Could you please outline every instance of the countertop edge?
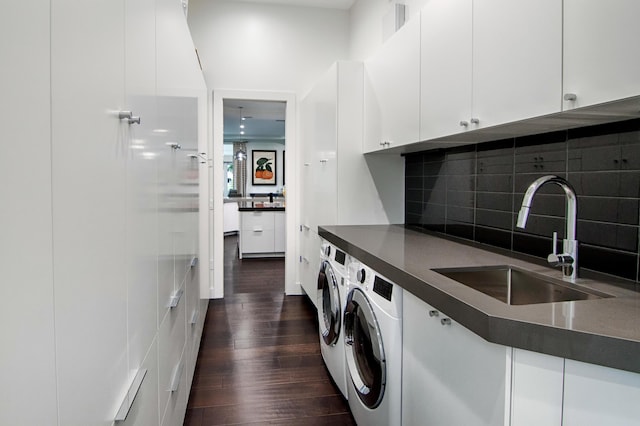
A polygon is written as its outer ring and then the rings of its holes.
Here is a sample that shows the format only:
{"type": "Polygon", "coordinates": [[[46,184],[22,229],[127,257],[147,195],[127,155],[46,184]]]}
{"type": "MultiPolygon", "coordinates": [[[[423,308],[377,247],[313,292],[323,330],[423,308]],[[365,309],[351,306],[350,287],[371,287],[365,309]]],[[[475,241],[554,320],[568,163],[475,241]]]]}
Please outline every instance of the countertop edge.
{"type": "Polygon", "coordinates": [[[405,290],[442,312],[463,326],[489,342],[583,362],[634,372],[640,374],[640,361],[637,356],[640,351],[640,342],[620,337],[602,335],[504,317],[495,313],[481,310],[464,302],[457,298],[440,290],[429,283],[402,270],[366,250],[351,243],[321,225],[318,229],[318,235],[359,260],[390,280],[397,283],[405,290]]]}

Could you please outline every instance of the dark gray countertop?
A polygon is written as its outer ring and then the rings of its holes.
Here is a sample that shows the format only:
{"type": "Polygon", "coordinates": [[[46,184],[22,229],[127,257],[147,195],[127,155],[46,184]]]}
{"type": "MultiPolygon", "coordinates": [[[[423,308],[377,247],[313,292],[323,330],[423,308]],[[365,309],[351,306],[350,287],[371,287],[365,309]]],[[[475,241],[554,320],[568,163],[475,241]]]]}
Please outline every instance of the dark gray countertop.
{"type": "Polygon", "coordinates": [[[274,202],[262,201],[239,201],[238,204],[238,210],[241,211],[285,211],[285,202],[278,201],[274,202]]]}
{"type": "Polygon", "coordinates": [[[575,285],[616,296],[604,299],[511,306],[435,272],[433,268],[497,265],[512,265],[561,280],[561,272],[555,269],[469,245],[406,228],[402,225],[363,225],[359,226],[319,226],[319,235],[459,323],[490,342],[576,360],[640,373],[640,294],[635,291],[633,285],[619,285],[617,278],[605,279],[580,278],[575,285]]]}

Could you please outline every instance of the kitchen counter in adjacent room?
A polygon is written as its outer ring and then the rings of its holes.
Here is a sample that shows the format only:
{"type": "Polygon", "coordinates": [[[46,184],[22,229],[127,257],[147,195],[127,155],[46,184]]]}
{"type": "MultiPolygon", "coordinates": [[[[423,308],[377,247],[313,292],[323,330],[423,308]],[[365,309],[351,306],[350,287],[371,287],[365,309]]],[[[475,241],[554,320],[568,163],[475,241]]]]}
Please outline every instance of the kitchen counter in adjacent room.
{"type": "Polygon", "coordinates": [[[253,201],[242,201],[238,203],[238,207],[240,218],[239,258],[248,257],[283,257],[285,253],[285,202],[253,201]]]}
{"type": "Polygon", "coordinates": [[[410,229],[402,225],[364,225],[360,226],[324,226],[319,228],[319,235],[433,307],[489,342],[569,359],[640,373],[640,295],[637,291],[638,285],[614,278],[579,278],[576,284],[568,284],[613,296],[602,299],[520,305],[509,305],[432,270],[438,268],[480,267],[491,265],[509,265],[556,279],[561,279],[561,271],[516,257],[510,253],[500,254],[495,250],[410,229]]]}
{"type": "Polygon", "coordinates": [[[238,209],[240,212],[251,211],[285,211],[286,203],[282,201],[276,201],[272,202],[264,201],[242,201],[238,203],[238,209]]]}

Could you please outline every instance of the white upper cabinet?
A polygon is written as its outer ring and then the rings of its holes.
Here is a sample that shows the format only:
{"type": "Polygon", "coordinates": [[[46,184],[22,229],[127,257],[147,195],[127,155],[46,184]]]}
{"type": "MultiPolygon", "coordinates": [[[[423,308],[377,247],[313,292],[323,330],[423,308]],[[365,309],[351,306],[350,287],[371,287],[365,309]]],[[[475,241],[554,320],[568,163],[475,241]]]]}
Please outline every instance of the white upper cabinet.
{"type": "Polygon", "coordinates": [[[475,119],[480,127],[498,125],[560,111],[562,55],[562,0],[473,0],[473,78],[472,115],[469,119],[475,119]]]}
{"type": "Polygon", "coordinates": [[[563,95],[575,95],[575,100],[563,100],[563,110],[571,109],[640,95],[640,57],[637,53],[640,36],[640,27],[637,20],[640,15],[640,3],[636,0],[564,0],[564,30],[563,95]]]}
{"type": "Polygon", "coordinates": [[[159,95],[185,94],[185,91],[207,89],[201,72],[196,53],[186,19],[183,13],[181,2],[176,0],[156,0],[156,21],[157,29],[156,33],[157,53],[157,89],[159,95]]]}
{"type": "Polygon", "coordinates": [[[364,139],[364,152],[371,152],[419,141],[420,111],[420,19],[416,17],[408,22],[396,33],[370,58],[365,63],[364,112],[365,116],[364,139]]]}
{"type": "Polygon", "coordinates": [[[475,129],[502,124],[560,111],[562,43],[562,6],[560,0],[544,0],[537,2],[518,0],[435,0],[427,3],[422,11],[421,60],[421,107],[420,140],[427,140],[475,129]]]}
{"type": "Polygon", "coordinates": [[[421,13],[421,74],[420,97],[421,116],[420,123],[420,139],[425,140],[453,134],[468,129],[460,122],[468,122],[471,116],[472,70],[472,0],[432,0],[427,3],[421,13]]]}

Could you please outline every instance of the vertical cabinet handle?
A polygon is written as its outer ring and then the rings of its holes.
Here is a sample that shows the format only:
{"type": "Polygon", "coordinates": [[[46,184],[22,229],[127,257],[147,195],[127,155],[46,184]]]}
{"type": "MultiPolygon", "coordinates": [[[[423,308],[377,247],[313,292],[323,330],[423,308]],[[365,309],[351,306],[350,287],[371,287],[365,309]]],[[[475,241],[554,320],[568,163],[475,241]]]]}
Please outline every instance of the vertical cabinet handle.
{"type": "Polygon", "coordinates": [[[148,369],[139,369],[131,384],[119,409],[114,419],[115,422],[120,422],[125,421],[146,375],[148,369]]]}
{"type": "Polygon", "coordinates": [[[199,310],[195,309],[197,310],[194,310],[191,317],[190,322],[191,325],[195,325],[197,323],[199,316],[199,310]]]}
{"type": "Polygon", "coordinates": [[[184,364],[181,359],[181,361],[175,366],[171,382],[168,391],[173,393],[173,392],[177,391],[180,383],[180,379],[182,375],[184,364]]]}

